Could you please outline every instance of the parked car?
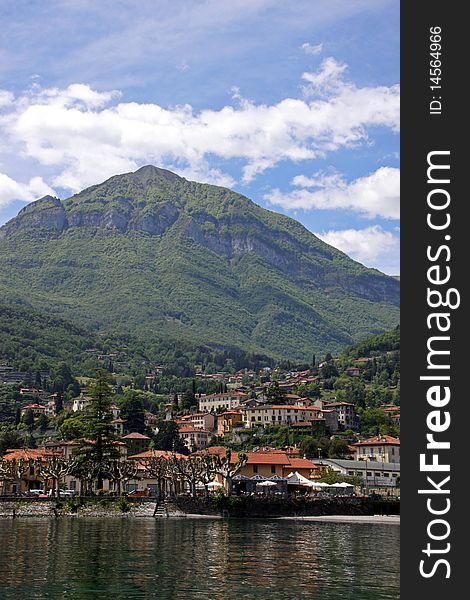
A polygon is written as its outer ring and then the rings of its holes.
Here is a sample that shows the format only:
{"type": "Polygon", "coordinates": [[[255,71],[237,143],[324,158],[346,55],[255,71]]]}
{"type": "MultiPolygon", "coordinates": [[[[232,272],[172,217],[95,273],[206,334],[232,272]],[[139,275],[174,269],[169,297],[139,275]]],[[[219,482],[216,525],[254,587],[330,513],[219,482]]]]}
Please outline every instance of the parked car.
{"type": "MultiPolygon", "coordinates": [[[[76,491],[74,490],[61,490],[63,489],[59,490],[59,497],[72,497],[76,495],[76,491]]],[[[55,491],[54,494],[52,488],[50,491],[49,489],[48,496],[50,497],[54,495],[55,495],[55,491]]]]}
{"type": "Polygon", "coordinates": [[[29,495],[37,496],[42,495],[45,493],[43,489],[32,489],[30,490],[29,491],[29,495]]]}

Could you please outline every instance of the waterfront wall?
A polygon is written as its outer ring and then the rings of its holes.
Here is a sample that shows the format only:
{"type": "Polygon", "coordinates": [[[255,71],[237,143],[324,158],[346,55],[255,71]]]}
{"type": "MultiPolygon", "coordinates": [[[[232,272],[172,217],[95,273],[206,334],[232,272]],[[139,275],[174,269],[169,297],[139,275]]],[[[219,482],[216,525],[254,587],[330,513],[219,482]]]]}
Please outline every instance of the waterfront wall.
{"type": "Polygon", "coordinates": [[[112,502],[105,500],[86,500],[78,506],[74,503],[67,502],[59,503],[53,500],[13,500],[0,502],[0,518],[45,517],[119,517],[123,516],[128,517],[183,517],[187,515],[203,515],[216,517],[257,518],[343,515],[350,516],[398,515],[400,511],[400,503],[393,499],[375,500],[371,498],[351,497],[320,498],[252,496],[218,496],[193,498],[183,496],[172,499],[169,504],[161,505],[162,510],[158,513],[155,501],[137,501],[121,503],[117,500],[112,502]]]}
{"type": "Polygon", "coordinates": [[[30,501],[24,500],[0,501],[0,518],[17,518],[32,517],[47,518],[51,517],[55,518],[60,517],[119,517],[123,516],[142,517],[150,517],[154,516],[156,502],[127,502],[123,505],[118,502],[113,502],[98,500],[86,501],[80,506],[75,505],[66,501],[58,504],[55,500],[34,500],[30,501]]]}
{"type": "Polygon", "coordinates": [[[254,517],[258,518],[269,517],[347,515],[354,516],[365,515],[371,516],[375,514],[392,515],[399,515],[399,502],[392,500],[374,500],[370,498],[356,497],[312,498],[295,497],[243,496],[217,497],[203,498],[178,497],[174,502],[179,509],[188,514],[199,514],[232,517],[254,517]]]}

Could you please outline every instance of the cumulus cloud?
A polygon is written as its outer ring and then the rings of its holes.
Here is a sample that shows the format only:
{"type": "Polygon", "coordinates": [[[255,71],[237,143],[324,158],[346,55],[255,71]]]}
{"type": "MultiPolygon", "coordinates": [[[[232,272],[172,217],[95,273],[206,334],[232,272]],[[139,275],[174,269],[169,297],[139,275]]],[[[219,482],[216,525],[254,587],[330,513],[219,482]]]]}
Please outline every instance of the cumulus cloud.
{"type": "Polygon", "coordinates": [[[374,267],[388,274],[395,275],[399,274],[399,240],[390,232],[384,230],[378,225],[362,229],[333,230],[315,234],[327,243],[339,249],[349,255],[356,260],[370,267],[374,267]]]}
{"type": "Polygon", "coordinates": [[[27,183],[21,183],[14,180],[5,174],[0,173],[0,208],[4,207],[16,200],[31,201],[46,195],[56,195],[53,189],[46,184],[41,177],[34,177],[27,183]]]}
{"type": "Polygon", "coordinates": [[[37,84],[14,100],[9,97],[7,107],[0,117],[0,137],[17,149],[17,154],[37,161],[52,173],[50,184],[76,191],[116,173],[132,170],[147,162],[163,166],[178,165],[180,170],[196,173],[204,181],[218,183],[234,180],[222,171],[224,160],[237,160],[241,170],[240,177],[245,182],[250,182],[259,174],[283,161],[299,161],[323,157],[334,151],[368,142],[368,128],[382,126],[397,132],[399,125],[399,86],[360,88],[344,80],[346,66],[326,58],[317,72],[302,75],[309,91],[302,99],[286,98],[274,104],[260,104],[238,97],[234,103],[217,110],[208,109],[196,111],[189,105],[166,107],[150,103],[120,102],[118,92],[101,92],[82,84],[73,84],[64,89],[42,89],[37,84]],[[210,166],[214,156],[220,165],[216,170],[210,166]]]}
{"type": "Polygon", "coordinates": [[[286,209],[318,209],[322,210],[343,209],[354,211],[367,218],[373,218],[380,217],[388,219],[398,219],[400,207],[400,173],[398,168],[382,167],[371,174],[357,179],[348,183],[341,174],[335,173],[331,174],[317,173],[311,178],[302,175],[295,177],[291,183],[299,188],[285,193],[278,189],[274,189],[264,197],[272,204],[280,206],[286,209]]]}
{"type": "Polygon", "coordinates": [[[321,53],[323,49],[323,43],[321,43],[314,45],[309,44],[311,43],[306,42],[301,45],[301,49],[308,55],[317,55],[321,53]]]}
{"type": "Polygon", "coordinates": [[[12,93],[6,90],[4,90],[0,89],[0,108],[5,107],[6,107],[12,104],[14,100],[14,97],[12,93]]]}

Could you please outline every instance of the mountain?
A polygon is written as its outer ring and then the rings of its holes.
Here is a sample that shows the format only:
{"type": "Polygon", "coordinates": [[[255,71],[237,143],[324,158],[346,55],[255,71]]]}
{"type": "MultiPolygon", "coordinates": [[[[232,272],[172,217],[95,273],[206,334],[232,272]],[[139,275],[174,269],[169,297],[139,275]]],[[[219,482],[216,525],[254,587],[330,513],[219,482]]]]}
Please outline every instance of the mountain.
{"type": "Polygon", "coordinates": [[[293,219],[262,208],[247,198],[228,189],[189,181],[161,168],[146,166],[133,173],[115,176],[62,201],[49,195],[25,207],[16,217],[0,228],[0,293],[5,303],[20,303],[69,320],[94,331],[130,334],[142,338],[203,345],[232,350],[243,349],[275,357],[302,360],[310,359],[313,353],[336,352],[348,345],[396,326],[399,316],[399,281],[361,265],[319,239],[293,219]]]}
{"type": "Polygon", "coordinates": [[[0,361],[16,367],[20,370],[29,370],[48,369],[63,361],[75,368],[82,368],[88,363],[93,367],[97,366],[96,359],[85,350],[100,347],[101,342],[94,336],[80,328],[62,319],[48,316],[26,307],[0,304],[0,361]]]}
{"type": "Polygon", "coordinates": [[[360,358],[370,358],[381,354],[392,353],[399,353],[400,349],[400,327],[398,326],[392,330],[372,336],[350,347],[343,353],[342,358],[350,359],[354,360],[360,358]]]}

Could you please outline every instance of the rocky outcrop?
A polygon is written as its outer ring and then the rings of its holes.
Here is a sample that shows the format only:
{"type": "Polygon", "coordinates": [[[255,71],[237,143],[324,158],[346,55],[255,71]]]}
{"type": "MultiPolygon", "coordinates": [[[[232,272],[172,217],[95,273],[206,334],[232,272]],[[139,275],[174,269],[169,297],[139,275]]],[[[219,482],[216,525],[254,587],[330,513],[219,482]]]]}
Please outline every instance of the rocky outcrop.
{"type": "Polygon", "coordinates": [[[135,215],[129,226],[130,229],[141,231],[154,235],[162,235],[175,222],[178,217],[179,213],[178,209],[171,203],[159,203],[150,209],[135,215]]]}
{"type": "Polygon", "coordinates": [[[68,225],[65,209],[61,201],[57,198],[50,196],[46,196],[28,205],[20,211],[16,218],[0,228],[0,238],[6,237],[20,230],[27,230],[30,235],[42,233],[38,230],[46,229],[52,235],[60,234],[68,225]]]}

